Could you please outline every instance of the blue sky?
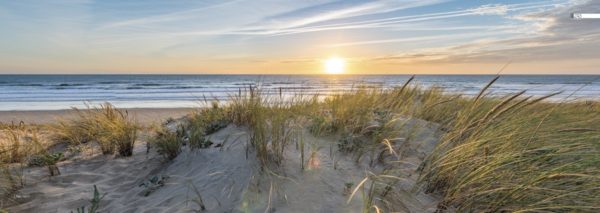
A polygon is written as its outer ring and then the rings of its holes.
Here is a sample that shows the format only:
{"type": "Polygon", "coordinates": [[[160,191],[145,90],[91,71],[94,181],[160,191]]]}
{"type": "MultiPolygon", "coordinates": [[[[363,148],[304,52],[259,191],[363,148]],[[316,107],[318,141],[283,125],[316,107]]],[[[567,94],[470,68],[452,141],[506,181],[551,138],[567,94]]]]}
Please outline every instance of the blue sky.
{"type": "Polygon", "coordinates": [[[0,1],[0,73],[267,73],[271,74],[306,73],[321,73],[322,61],[331,56],[346,58],[349,73],[377,74],[382,73],[494,73],[505,63],[511,63],[506,73],[560,74],[565,73],[599,74],[600,21],[576,21],[569,18],[570,12],[600,12],[600,1],[570,0],[542,0],[534,1],[512,0],[499,1],[479,0],[450,0],[340,1],[318,0],[287,1],[281,0],[242,0],[174,1],[142,0],[137,1],[97,0],[64,0],[42,1],[0,1]]]}

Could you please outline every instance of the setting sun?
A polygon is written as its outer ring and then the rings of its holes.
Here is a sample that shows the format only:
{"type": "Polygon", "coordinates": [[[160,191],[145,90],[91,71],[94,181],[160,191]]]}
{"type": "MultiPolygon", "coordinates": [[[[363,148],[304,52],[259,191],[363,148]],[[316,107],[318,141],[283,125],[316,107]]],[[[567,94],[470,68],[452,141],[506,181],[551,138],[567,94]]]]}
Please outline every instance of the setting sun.
{"type": "Polygon", "coordinates": [[[324,61],[325,68],[325,72],[329,74],[341,74],[345,72],[345,65],[346,63],[344,59],[337,57],[333,57],[324,61]]]}

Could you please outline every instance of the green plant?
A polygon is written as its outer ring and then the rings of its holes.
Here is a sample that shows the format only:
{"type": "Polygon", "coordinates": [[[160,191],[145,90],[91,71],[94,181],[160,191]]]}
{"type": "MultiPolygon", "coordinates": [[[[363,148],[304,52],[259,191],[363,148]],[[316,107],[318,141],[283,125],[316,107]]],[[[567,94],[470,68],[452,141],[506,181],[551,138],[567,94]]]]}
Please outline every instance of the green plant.
{"type": "Polygon", "coordinates": [[[165,127],[162,127],[156,130],[154,138],[149,142],[156,148],[158,153],[162,155],[167,160],[172,160],[176,158],[181,151],[181,148],[183,144],[183,132],[182,128],[176,132],[171,131],[165,127]]]}
{"type": "Polygon", "coordinates": [[[146,181],[142,182],[139,186],[140,187],[144,187],[143,194],[145,196],[149,196],[151,193],[164,186],[166,181],[168,180],[169,176],[163,175],[157,175],[159,176],[154,176],[149,179],[146,181]]]}
{"type": "Polygon", "coordinates": [[[210,147],[213,143],[208,139],[206,135],[204,126],[199,125],[195,124],[197,125],[190,125],[189,129],[188,129],[187,133],[189,140],[190,149],[193,150],[197,149],[201,149],[210,147]]]}
{"type": "Polygon", "coordinates": [[[221,129],[226,127],[231,121],[228,116],[228,112],[226,108],[219,107],[218,102],[212,102],[212,108],[201,109],[193,113],[187,123],[187,135],[189,139],[190,149],[197,149],[208,148],[213,144],[206,136],[216,132],[221,129]]]}
{"type": "Polygon", "coordinates": [[[352,188],[354,184],[353,182],[347,182],[344,184],[344,188],[343,195],[350,195],[352,188]]]}
{"type": "Polygon", "coordinates": [[[42,154],[33,157],[29,160],[28,165],[31,166],[47,166],[49,171],[50,176],[60,175],[60,171],[58,167],[57,168],[56,163],[62,160],[64,156],[62,152],[52,153],[50,153],[46,151],[42,154]]]}
{"type": "MultiPolygon", "coordinates": [[[[99,208],[100,201],[103,199],[106,194],[100,195],[100,194],[95,184],[93,187],[94,189],[93,194],[93,198],[89,201],[91,205],[89,209],[88,208],[87,213],[97,213],[99,208]]],[[[76,209],[77,213],[86,213],[86,211],[85,206],[82,206],[76,209]]],[[[73,211],[70,212],[73,213],[73,211]]]]}
{"type": "Polygon", "coordinates": [[[200,149],[208,148],[214,143],[211,141],[206,137],[202,133],[195,131],[192,130],[190,135],[189,138],[190,150],[200,149]]]}

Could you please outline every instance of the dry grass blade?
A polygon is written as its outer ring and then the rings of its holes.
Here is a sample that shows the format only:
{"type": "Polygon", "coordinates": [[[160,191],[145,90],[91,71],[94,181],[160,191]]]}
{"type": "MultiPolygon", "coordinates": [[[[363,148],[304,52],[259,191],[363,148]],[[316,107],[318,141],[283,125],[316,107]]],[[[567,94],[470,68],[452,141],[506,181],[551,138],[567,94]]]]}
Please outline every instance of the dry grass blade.
{"type": "Polygon", "coordinates": [[[269,190],[268,201],[267,206],[265,210],[265,213],[267,213],[271,212],[271,204],[273,189],[273,182],[271,182],[270,185],[269,190]]]}
{"type": "Polygon", "coordinates": [[[360,181],[352,192],[347,200],[347,204],[349,204],[356,193],[362,186],[363,185],[364,185],[369,178],[370,177],[365,177],[364,179],[360,181]]]}
{"type": "Polygon", "coordinates": [[[500,77],[499,75],[493,78],[487,85],[482,88],[476,97],[473,102],[476,103],[483,97],[485,93],[500,77]]]}
{"type": "Polygon", "coordinates": [[[398,92],[399,94],[403,94],[402,93],[410,84],[415,78],[415,75],[412,75],[403,85],[398,92]]]}

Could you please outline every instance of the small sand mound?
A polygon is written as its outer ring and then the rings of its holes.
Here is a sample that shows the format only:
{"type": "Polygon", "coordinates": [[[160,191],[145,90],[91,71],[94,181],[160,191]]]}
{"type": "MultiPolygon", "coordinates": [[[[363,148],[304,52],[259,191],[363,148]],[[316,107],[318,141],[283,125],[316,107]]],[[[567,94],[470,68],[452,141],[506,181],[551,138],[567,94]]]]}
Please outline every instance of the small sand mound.
{"type": "MultiPolygon", "coordinates": [[[[283,168],[284,172],[279,174],[285,178],[275,178],[275,188],[279,199],[270,206],[278,212],[362,212],[363,206],[363,198],[361,193],[357,193],[350,203],[346,203],[349,197],[346,185],[351,184],[355,187],[369,172],[378,173],[386,169],[387,165],[377,164],[370,166],[371,159],[366,156],[357,163],[354,155],[342,153],[338,150],[336,138],[328,137],[315,137],[306,132],[304,136],[306,141],[310,141],[313,147],[305,147],[305,156],[313,155],[314,159],[306,156],[305,164],[306,170],[301,170],[300,150],[291,147],[287,150],[283,168]],[[311,161],[315,162],[317,166],[311,165],[311,161]],[[314,154],[310,150],[317,150],[314,154]]],[[[410,138],[405,139],[400,160],[393,159],[402,163],[397,167],[406,175],[394,187],[397,199],[393,205],[395,211],[404,212],[435,212],[439,198],[419,191],[414,192],[414,188],[418,175],[416,170],[426,154],[432,151],[438,140],[437,133],[437,126],[418,119],[405,119],[398,121],[398,128],[402,130],[399,134],[410,138]]]]}

